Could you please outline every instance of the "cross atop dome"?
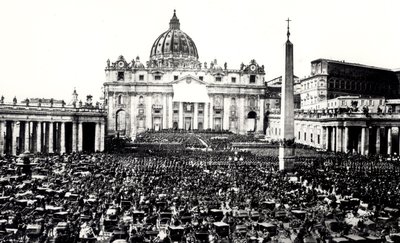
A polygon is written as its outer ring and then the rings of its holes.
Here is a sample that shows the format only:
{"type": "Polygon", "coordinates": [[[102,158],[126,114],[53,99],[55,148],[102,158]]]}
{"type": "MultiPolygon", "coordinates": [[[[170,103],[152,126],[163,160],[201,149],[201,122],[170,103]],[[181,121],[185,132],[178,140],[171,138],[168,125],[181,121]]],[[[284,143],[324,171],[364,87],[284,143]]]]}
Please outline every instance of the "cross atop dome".
{"type": "Polygon", "coordinates": [[[180,24],[179,20],[176,15],[176,10],[174,10],[174,12],[173,16],[170,21],[170,29],[175,29],[179,30],[180,28],[180,24]]]}

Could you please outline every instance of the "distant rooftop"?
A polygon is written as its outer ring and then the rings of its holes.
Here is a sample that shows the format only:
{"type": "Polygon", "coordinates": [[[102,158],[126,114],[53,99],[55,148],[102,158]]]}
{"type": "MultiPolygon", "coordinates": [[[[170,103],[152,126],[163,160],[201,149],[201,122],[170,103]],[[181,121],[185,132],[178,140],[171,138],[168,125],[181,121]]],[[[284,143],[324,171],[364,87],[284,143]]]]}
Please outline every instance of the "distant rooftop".
{"type": "MultiPolygon", "coordinates": [[[[367,65],[356,63],[347,62],[344,60],[341,61],[337,60],[328,59],[322,58],[321,58],[311,61],[311,63],[323,61],[326,61],[331,63],[344,64],[358,67],[367,68],[383,70],[388,71],[395,71],[390,69],[378,67],[367,65]]],[[[400,69],[399,70],[400,72],[400,69]]]]}

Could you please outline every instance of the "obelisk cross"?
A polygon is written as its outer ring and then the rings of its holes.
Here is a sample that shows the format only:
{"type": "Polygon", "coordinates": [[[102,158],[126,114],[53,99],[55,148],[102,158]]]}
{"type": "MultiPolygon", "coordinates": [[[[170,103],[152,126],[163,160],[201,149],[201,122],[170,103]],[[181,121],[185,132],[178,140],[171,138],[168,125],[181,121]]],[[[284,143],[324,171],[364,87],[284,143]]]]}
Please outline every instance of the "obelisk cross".
{"type": "Polygon", "coordinates": [[[288,25],[287,26],[287,35],[289,41],[290,32],[289,29],[289,22],[291,21],[293,21],[288,18],[288,19],[284,21],[287,21],[288,25]]]}

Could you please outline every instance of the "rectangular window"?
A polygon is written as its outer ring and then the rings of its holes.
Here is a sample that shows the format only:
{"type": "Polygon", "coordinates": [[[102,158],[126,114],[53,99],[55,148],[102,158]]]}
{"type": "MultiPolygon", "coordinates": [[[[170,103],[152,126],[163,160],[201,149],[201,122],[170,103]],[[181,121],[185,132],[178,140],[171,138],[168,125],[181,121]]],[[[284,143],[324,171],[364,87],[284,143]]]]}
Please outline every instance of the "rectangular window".
{"type": "Polygon", "coordinates": [[[203,112],[204,111],[200,110],[199,109],[198,114],[203,114],[203,112]]]}
{"type": "Polygon", "coordinates": [[[218,82],[221,82],[222,78],[221,77],[217,77],[214,79],[218,82]]]}
{"type": "Polygon", "coordinates": [[[139,81],[143,81],[144,79],[144,75],[139,75],[139,81]]]}
{"type": "Polygon", "coordinates": [[[174,80],[178,80],[178,76],[176,74],[174,77],[174,80]]]}
{"type": "Polygon", "coordinates": [[[119,81],[123,81],[124,79],[124,72],[118,72],[118,76],[117,80],[119,81]]]}
{"type": "Polygon", "coordinates": [[[313,134],[311,132],[310,137],[312,143],[313,141],[313,134]]]}
{"type": "Polygon", "coordinates": [[[203,81],[203,76],[199,76],[199,80],[203,81]]]}
{"type": "Polygon", "coordinates": [[[236,83],[236,77],[232,77],[231,80],[232,83],[236,83]]]}
{"type": "Polygon", "coordinates": [[[306,132],[304,132],[304,141],[306,141],[307,135],[306,137],[306,132]]]}
{"type": "Polygon", "coordinates": [[[250,83],[255,83],[256,79],[256,75],[250,75],[250,83]]]}
{"type": "Polygon", "coordinates": [[[174,110],[174,112],[173,110],[174,114],[178,114],[178,110],[174,110]]]}
{"type": "Polygon", "coordinates": [[[318,135],[317,138],[317,143],[320,144],[320,135],[318,135]]]}
{"type": "Polygon", "coordinates": [[[298,133],[298,139],[300,140],[301,139],[300,130],[298,133]]]}
{"type": "Polygon", "coordinates": [[[161,80],[161,76],[159,75],[155,75],[154,78],[156,80],[161,80]]]}
{"type": "Polygon", "coordinates": [[[214,112],[217,114],[218,114],[222,113],[219,111],[214,112]]]}

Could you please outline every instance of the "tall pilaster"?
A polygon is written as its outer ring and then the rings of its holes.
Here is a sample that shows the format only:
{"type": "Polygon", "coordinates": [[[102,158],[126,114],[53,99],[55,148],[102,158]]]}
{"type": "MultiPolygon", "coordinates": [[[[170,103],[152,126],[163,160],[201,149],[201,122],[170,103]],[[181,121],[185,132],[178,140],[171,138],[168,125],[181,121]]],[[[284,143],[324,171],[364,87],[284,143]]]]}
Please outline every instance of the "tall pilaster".
{"type": "Polygon", "coordinates": [[[152,97],[149,95],[147,95],[146,98],[146,129],[150,129],[154,128],[152,126],[152,97]]]}
{"type": "Polygon", "coordinates": [[[245,99],[244,95],[240,95],[239,98],[238,116],[238,120],[239,134],[244,134],[246,133],[245,120],[245,116],[244,112],[245,106],[245,99]]]}
{"type": "Polygon", "coordinates": [[[294,157],[295,153],[293,145],[291,141],[295,142],[294,141],[294,97],[293,99],[294,93],[293,87],[294,85],[293,75],[294,77],[293,69],[294,65],[293,60],[293,45],[289,39],[290,34],[289,29],[289,18],[288,21],[287,40],[285,46],[286,51],[285,56],[285,73],[282,85],[281,100],[284,102],[281,102],[281,113],[280,122],[281,134],[280,138],[281,140],[281,144],[279,150],[279,170],[293,170],[294,157]]]}
{"type": "Polygon", "coordinates": [[[54,138],[53,133],[54,131],[53,122],[49,122],[48,124],[49,128],[49,132],[48,134],[49,138],[48,149],[48,153],[54,153],[53,144],[54,146],[54,138]]]}
{"type": "Polygon", "coordinates": [[[209,104],[207,101],[205,104],[204,102],[204,106],[203,117],[204,117],[203,122],[203,129],[208,129],[209,127],[209,122],[208,124],[209,118],[209,104]]]}
{"type": "Polygon", "coordinates": [[[193,129],[198,129],[198,103],[195,102],[194,105],[194,109],[193,124],[193,129]]]}
{"type": "Polygon", "coordinates": [[[259,133],[263,133],[264,131],[264,116],[265,110],[264,112],[265,103],[264,105],[265,101],[263,98],[259,97],[259,120],[257,122],[257,130],[259,133]]]}
{"type": "Polygon", "coordinates": [[[230,98],[227,96],[226,95],[223,99],[223,122],[222,126],[223,130],[229,130],[229,121],[230,103],[230,98]]]}
{"type": "Polygon", "coordinates": [[[178,112],[179,116],[178,127],[179,129],[183,129],[184,124],[183,117],[183,102],[179,102],[179,110],[178,112]]]}
{"type": "Polygon", "coordinates": [[[60,125],[61,126],[60,133],[60,154],[64,154],[66,152],[65,139],[65,122],[61,122],[60,125]]]}
{"type": "Polygon", "coordinates": [[[173,128],[173,99],[172,95],[168,95],[168,127],[169,129],[173,128]]]}
{"type": "Polygon", "coordinates": [[[40,153],[41,151],[42,153],[42,122],[38,121],[36,127],[36,152],[40,153]]]}
{"type": "Polygon", "coordinates": [[[166,95],[162,95],[162,100],[163,104],[162,111],[162,129],[167,129],[167,95],[165,94],[166,95]]]}
{"type": "Polygon", "coordinates": [[[77,144],[77,148],[78,152],[81,152],[83,149],[83,123],[80,121],[78,124],[78,133],[77,144]]]}

